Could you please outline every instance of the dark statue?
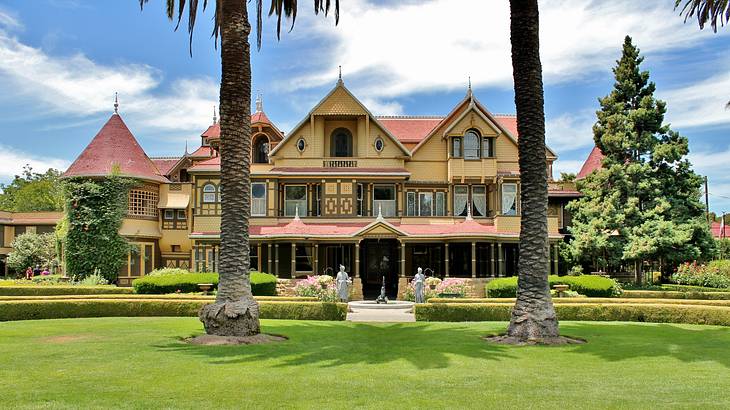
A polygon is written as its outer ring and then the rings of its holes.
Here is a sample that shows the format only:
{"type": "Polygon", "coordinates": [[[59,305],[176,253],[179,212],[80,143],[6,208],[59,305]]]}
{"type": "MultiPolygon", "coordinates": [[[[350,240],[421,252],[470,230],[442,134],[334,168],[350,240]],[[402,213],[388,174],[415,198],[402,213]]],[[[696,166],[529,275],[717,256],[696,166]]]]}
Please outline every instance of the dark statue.
{"type": "Polygon", "coordinates": [[[386,295],[385,278],[385,276],[383,276],[383,282],[380,295],[376,298],[376,303],[378,304],[382,303],[386,304],[388,303],[388,299],[386,295]]]}

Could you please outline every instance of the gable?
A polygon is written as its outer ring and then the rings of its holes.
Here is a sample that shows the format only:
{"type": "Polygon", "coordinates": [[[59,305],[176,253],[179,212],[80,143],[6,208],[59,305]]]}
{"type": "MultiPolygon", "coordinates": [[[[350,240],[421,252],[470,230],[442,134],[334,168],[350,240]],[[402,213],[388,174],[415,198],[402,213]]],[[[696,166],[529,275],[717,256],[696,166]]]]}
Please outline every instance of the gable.
{"type": "Polygon", "coordinates": [[[312,115],[366,115],[367,113],[365,108],[349,93],[342,87],[336,87],[334,91],[313,110],[312,115]]]}
{"type": "Polygon", "coordinates": [[[394,226],[386,221],[381,219],[381,217],[365,227],[355,234],[357,236],[385,237],[401,236],[405,236],[406,234],[398,229],[394,226]]]}

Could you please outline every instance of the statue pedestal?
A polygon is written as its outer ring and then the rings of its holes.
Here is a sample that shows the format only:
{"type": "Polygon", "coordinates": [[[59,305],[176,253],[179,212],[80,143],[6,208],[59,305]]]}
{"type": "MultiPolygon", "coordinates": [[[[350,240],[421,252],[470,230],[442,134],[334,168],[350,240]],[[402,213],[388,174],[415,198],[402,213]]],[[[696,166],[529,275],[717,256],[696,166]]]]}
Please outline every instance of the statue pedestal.
{"type": "Polygon", "coordinates": [[[409,281],[407,277],[399,277],[398,282],[398,295],[397,299],[400,300],[404,300],[404,296],[407,288],[409,284],[409,281]]]}
{"type": "Polygon", "coordinates": [[[358,277],[352,279],[352,286],[350,292],[350,300],[363,300],[363,294],[362,279],[358,277]]]}

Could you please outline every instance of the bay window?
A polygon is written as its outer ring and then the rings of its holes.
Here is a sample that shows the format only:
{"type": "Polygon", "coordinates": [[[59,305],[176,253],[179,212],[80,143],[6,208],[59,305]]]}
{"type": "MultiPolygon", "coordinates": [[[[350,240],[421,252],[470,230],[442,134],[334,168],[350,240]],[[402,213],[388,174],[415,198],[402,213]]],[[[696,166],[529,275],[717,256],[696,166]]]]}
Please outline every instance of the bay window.
{"type": "Polygon", "coordinates": [[[480,185],[476,185],[472,187],[472,199],[473,207],[472,212],[473,216],[483,217],[487,217],[487,201],[486,186],[480,185]]]}
{"type": "Polygon", "coordinates": [[[251,216],[266,216],[266,183],[259,182],[257,183],[251,183],[251,216]]]}
{"type": "Polygon", "coordinates": [[[419,212],[420,216],[432,216],[432,207],[433,203],[432,198],[432,192],[419,192],[419,212]]]}
{"type": "Polygon", "coordinates": [[[307,216],[307,197],[306,186],[302,185],[285,185],[285,196],[284,201],[285,207],[284,212],[284,216],[294,216],[298,213],[299,216],[307,216]]]}
{"type": "Polygon", "coordinates": [[[468,187],[465,185],[458,185],[454,187],[454,216],[467,216],[468,210],[467,208],[468,204],[468,187]]]}
{"type": "Polygon", "coordinates": [[[502,215],[517,215],[517,183],[503,183],[502,186],[502,215]]]}

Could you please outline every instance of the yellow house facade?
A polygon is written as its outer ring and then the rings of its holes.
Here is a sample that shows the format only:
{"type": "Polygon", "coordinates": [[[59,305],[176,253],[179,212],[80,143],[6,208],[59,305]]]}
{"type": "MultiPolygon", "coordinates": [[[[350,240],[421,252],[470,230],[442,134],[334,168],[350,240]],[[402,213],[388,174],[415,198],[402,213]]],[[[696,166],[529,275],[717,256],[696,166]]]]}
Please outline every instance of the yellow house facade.
{"type": "MultiPolygon", "coordinates": [[[[462,277],[477,282],[516,274],[521,210],[516,121],[515,116],[491,114],[470,91],[445,117],[375,116],[339,80],[333,89],[286,135],[265,115],[260,98],[252,118],[251,216],[250,227],[252,269],[270,273],[284,279],[336,272],[341,263],[354,279],[356,294],[377,295],[384,280],[390,295],[401,293],[419,266],[429,274],[445,277],[462,277]]],[[[104,128],[110,128],[106,139],[122,147],[104,156],[95,151],[77,166],[84,154],[67,170],[67,176],[101,176],[98,162],[122,164],[122,173],[140,179],[141,185],[129,192],[129,211],[120,232],[136,245],[118,279],[121,286],[157,267],[179,267],[196,271],[217,271],[220,241],[220,128],[216,121],[201,135],[201,146],[194,151],[175,158],[150,158],[133,148],[139,145],[121,120],[113,116],[104,128]],[[131,154],[133,166],[125,169],[131,154]],[[125,146],[118,141],[132,138],[125,146]]],[[[562,241],[566,219],[561,205],[576,194],[573,188],[551,181],[552,163],[558,157],[548,148],[546,170],[550,178],[549,218],[551,273],[558,270],[557,244],[562,241]]]]}

